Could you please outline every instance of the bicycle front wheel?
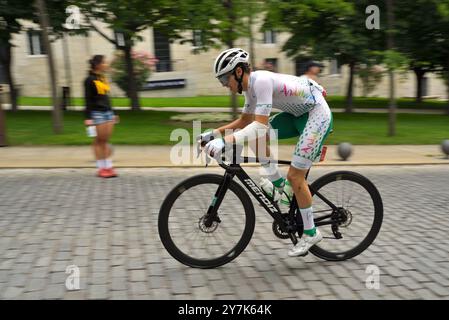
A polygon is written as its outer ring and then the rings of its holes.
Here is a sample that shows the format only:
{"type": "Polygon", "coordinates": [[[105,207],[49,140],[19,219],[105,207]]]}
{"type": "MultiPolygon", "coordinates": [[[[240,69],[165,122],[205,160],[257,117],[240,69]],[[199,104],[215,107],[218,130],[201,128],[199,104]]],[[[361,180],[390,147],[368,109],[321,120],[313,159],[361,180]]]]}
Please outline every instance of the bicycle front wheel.
{"type": "Polygon", "coordinates": [[[383,218],[383,205],[381,197],[377,189],[372,182],[365,177],[357,173],[348,171],[336,171],[328,174],[316,180],[311,186],[313,197],[314,219],[323,236],[323,240],[311,248],[310,252],[323,259],[331,261],[340,261],[352,258],[358,255],[368,248],[375,239],[380,230],[383,218]],[[326,200],[321,199],[314,192],[320,193],[326,200]],[[329,202],[338,208],[337,210],[331,208],[329,202]],[[321,225],[320,223],[332,221],[334,223],[321,225]]]}
{"type": "Polygon", "coordinates": [[[215,193],[224,179],[223,175],[205,174],[192,177],[180,183],[167,196],[160,208],[158,224],[160,238],[164,246],[171,256],[185,265],[198,268],[214,268],[225,264],[236,258],[247,246],[252,236],[255,225],[255,217],[254,208],[250,198],[243,188],[236,181],[231,182],[218,211],[217,219],[208,227],[205,222],[206,213],[209,207],[214,200],[215,193]]]}

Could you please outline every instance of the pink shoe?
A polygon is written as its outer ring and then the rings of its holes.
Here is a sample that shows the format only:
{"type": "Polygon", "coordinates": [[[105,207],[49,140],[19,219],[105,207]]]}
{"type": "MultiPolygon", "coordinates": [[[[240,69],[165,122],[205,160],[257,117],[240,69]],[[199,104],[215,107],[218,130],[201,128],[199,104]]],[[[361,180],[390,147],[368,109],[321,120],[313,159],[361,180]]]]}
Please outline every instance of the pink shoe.
{"type": "Polygon", "coordinates": [[[110,173],[108,169],[102,168],[103,169],[99,169],[97,175],[99,177],[105,178],[109,178],[110,177],[110,173]]]}
{"type": "Polygon", "coordinates": [[[109,177],[116,177],[118,176],[114,169],[112,168],[108,168],[110,169],[104,169],[108,171],[109,177]]]}

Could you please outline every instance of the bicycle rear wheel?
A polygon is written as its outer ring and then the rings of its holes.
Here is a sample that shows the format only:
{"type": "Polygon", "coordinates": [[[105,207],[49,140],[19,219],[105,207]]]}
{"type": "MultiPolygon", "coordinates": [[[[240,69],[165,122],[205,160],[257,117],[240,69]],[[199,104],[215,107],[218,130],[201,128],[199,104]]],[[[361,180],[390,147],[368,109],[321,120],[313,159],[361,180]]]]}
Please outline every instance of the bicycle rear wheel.
{"type": "Polygon", "coordinates": [[[223,176],[211,174],[205,174],[192,177],[180,183],[168,194],[160,209],[158,224],[160,238],[165,248],[175,259],[184,264],[195,268],[214,268],[232,261],[246,248],[252,236],[255,225],[255,217],[254,208],[250,198],[243,188],[232,180],[218,211],[218,219],[211,226],[207,227],[204,221],[208,208],[214,200],[214,196],[219,186],[224,180],[223,176]]]}
{"type": "Polygon", "coordinates": [[[336,221],[333,224],[318,226],[324,240],[311,248],[310,252],[323,259],[331,261],[340,261],[352,258],[358,255],[368,248],[377,236],[380,230],[383,218],[383,205],[381,197],[377,189],[372,182],[365,177],[357,173],[348,171],[336,171],[328,174],[316,180],[311,186],[313,198],[314,217],[317,225],[320,221],[336,221]],[[337,207],[337,211],[332,209],[328,204],[317,196],[314,192],[318,192],[337,207]],[[331,215],[330,220],[324,217],[331,215]]]}

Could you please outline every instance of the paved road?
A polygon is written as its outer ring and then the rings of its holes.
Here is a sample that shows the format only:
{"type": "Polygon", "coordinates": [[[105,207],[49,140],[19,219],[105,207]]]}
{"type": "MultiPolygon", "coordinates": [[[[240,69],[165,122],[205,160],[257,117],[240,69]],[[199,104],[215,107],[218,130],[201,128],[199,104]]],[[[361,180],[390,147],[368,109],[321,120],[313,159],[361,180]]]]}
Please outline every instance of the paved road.
{"type": "MultiPolygon", "coordinates": [[[[285,253],[289,243],[275,238],[271,231],[271,222],[256,205],[257,222],[254,236],[246,251],[232,263],[215,270],[191,269],[180,264],[167,254],[160,243],[157,231],[157,214],[161,203],[168,190],[176,183],[194,174],[218,169],[120,169],[121,177],[113,180],[103,180],[93,177],[93,169],[36,169],[0,170],[0,299],[24,298],[29,299],[238,299],[412,299],[449,298],[449,195],[448,190],[449,172],[445,166],[356,167],[355,169],[374,181],[383,196],[385,211],[384,224],[376,242],[363,254],[349,261],[341,262],[325,262],[311,255],[304,258],[288,258],[285,253]],[[80,290],[70,292],[66,288],[66,267],[75,264],[80,268],[80,290]],[[380,271],[380,289],[368,289],[365,282],[367,278],[366,267],[376,265],[380,271]]],[[[336,168],[322,167],[312,171],[312,179],[336,168]]],[[[252,174],[257,174],[256,169],[251,169],[252,174]]]]}

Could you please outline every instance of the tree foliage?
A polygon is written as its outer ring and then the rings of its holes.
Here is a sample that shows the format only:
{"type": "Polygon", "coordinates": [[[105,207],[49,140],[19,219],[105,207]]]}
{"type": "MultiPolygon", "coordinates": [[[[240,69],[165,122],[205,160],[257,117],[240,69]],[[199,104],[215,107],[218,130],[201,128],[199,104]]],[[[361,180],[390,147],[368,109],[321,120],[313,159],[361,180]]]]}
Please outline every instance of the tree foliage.
{"type": "Polygon", "coordinates": [[[271,28],[275,26],[280,26],[282,30],[287,32],[291,35],[284,45],[283,50],[290,56],[300,58],[307,58],[312,57],[318,60],[335,59],[340,66],[347,65],[351,68],[347,94],[347,110],[350,111],[352,106],[353,78],[359,64],[371,65],[380,57],[373,52],[385,49],[385,32],[381,30],[370,30],[366,28],[367,15],[365,11],[368,5],[378,5],[382,13],[383,5],[382,1],[356,0],[306,0],[302,1],[286,0],[280,1],[272,0],[268,2],[269,9],[263,28],[271,28]]]}

